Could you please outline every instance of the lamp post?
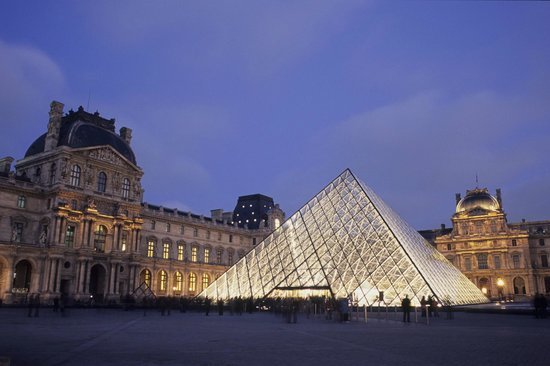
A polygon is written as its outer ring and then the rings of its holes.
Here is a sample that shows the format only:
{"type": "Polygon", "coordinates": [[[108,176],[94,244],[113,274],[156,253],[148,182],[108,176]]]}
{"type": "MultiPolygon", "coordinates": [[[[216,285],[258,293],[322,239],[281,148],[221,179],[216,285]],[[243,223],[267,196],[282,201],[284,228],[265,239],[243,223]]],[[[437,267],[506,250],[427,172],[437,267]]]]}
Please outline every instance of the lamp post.
{"type": "Polygon", "coordinates": [[[502,301],[503,297],[503,290],[504,284],[505,284],[503,279],[502,278],[498,278],[497,280],[497,284],[499,296],[499,300],[502,301]]]}

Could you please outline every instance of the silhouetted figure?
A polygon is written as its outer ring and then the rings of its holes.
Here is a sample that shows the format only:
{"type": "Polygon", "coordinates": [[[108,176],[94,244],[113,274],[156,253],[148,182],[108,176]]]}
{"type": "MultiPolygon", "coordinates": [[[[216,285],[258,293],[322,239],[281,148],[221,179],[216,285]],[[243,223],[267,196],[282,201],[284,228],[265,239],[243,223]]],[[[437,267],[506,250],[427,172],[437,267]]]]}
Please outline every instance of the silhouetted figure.
{"type": "Polygon", "coordinates": [[[534,299],[535,317],[538,318],[542,319],[546,317],[547,304],[547,300],[545,296],[542,294],[536,293],[534,299]]]}
{"type": "Polygon", "coordinates": [[[425,297],[426,296],[422,296],[422,298],[420,302],[421,306],[421,315],[422,317],[426,317],[426,306],[428,302],[425,297]]]}
{"type": "Polygon", "coordinates": [[[221,316],[223,316],[224,308],[224,301],[222,299],[218,299],[217,304],[218,310],[218,314],[221,316]]]}
{"type": "Polygon", "coordinates": [[[434,310],[433,309],[433,300],[431,295],[429,295],[427,299],[427,301],[426,306],[430,308],[427,310],[430,317],[433,317],[434,310]]]}
{"type": "Polygon", "coordinates": [[[410,308],[411,302],[407,294],[404,299],[402,301],[403,317],[403,322],[410,322],[410,308]]]}
{"type": "Polygon", "coordinates": [[[432,296],[432,298],[430,304],[431,312],[430,316],[439,317],[438,308],[438,303],[435,297],[436,296],[432,296]]]}
{"type": "Polygon", "coordinates": [[[205,311],[206,316],[210,315],[209,314],[211,304],[211,300],[207,296],[204,301],[205,311]]]}

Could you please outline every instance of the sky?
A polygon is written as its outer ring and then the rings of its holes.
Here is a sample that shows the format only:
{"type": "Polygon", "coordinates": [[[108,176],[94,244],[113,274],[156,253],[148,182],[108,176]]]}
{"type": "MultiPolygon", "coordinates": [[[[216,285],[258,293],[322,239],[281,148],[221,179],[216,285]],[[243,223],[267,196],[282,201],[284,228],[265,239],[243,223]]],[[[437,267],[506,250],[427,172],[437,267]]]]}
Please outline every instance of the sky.
{"type": "Polygon", "coordinates": [[[348,167],[409,223],[419,230],[448,225],[455,208],[455,194],[477,186],[486,187],[494,194],[496,188],[502,188],[503,205],[510,221],[550,219],[550,2],[323,1],[115,1],[6,1],[0,3],[0,155],[22,159],[28,146],[47,129],[49,105],[53,99],[64,103],[66,111],[82,106],[109,119],[116,118],[117,127],[133,128],[132,146],[143,174],[144,202],[206,215],[213,209],[233,210],[238,196],[257,193],[270,195],[289,216],[348,167]]]}

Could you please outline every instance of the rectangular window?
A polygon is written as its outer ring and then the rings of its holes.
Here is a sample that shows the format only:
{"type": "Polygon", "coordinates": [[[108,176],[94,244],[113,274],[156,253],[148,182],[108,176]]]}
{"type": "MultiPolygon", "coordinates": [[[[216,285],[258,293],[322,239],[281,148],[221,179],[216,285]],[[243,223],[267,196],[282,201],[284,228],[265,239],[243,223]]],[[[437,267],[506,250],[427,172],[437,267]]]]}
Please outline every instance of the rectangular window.
{"type": "Polygon", "coordinates": [[[447,249],[448,251],[452,250],[452,244],[448,243],[450,244],[447,244],[447,249]]]}
{"type": "Polygon", "coordinates": [[[170,244],[166,243],[164,243],[163,246],[163,259],[169,259],[170,244]]]}
{"type": "Polygon", "coordinates": [[[491,227],[491,231],[492,233],[496,233],[497,231],[497,227],[496,222],[492,221],[494,222],[491,222],[490,227],[491,227]]]}
{"type": "Polygon", "coordinates": [[[170,223],[167,223],[166,226],[166,232],[170,232],[171,231],[171,227],[170,223]]]}
{"type": "Polygon", "coordinates": [[[72,201],[71,199],[71,209],[75,211],[78,209],[78,201],[73,199],[72,201]]]}
{"type": "Polygon", "coordinates": [[[180,233],[182,236],[185,232],[185,228],[184,225],[181,225],[180,228],[180,233]]]}
{"type": "Polygon", "coordinates": [[[151,230],[155,230],[156,226],[156,223],[153,219],[151,222],[151,230]]]}
{"type": "Polygon", "coordinates": [[[233,263],[233,252],[228,252],[228,265],[232,265],[233,263]]]}
{"type": "Polygon", "coordinates": [[[253,245],[255,246],[257,242],[256,240],[258,239],[254,238],[253,239],[253,245]]]}
{"type": "Polygon", "coordinates": [[[180,244],[178,246],[178,261],[183,261],[184,259],[184,245],[180,244]]]}
{"type": "Polygon", "coordinates": [[[216,263],[218,264],[222,264],[222,249],[217,249],[216,254],[216,263]]]}
{"type": "Polygon", "coordinates": [[[229,242],[232,243],[233,241],[233,235],[229,235],[229,242]]]}
{"type": "Polygon", "coordinates": [[[197,262],[198,258],[198,247],[194,246],[193,246],[191,250],[191,261],[193,262],[197,262]]]}
{"type": "Polygon", "coordinates": [[[222,234],[220,231],[218,234],[218,240],[221,241],[222,239],[222,234]]]}
{"type": "Polygon", "coordinates": [[[123,232],[121,236],[121,251],[126,251],[127,249],[127,244],[128,234],[127,232],[123,232]]]}
{"type": "Polygon", "coordinates": [[[17,206],[17,207],[21,208],[25,208],[26,203],[26,199],[25,196],[21,195],[19,197],[18,195],[17,206]]]}
{"type": "Polygon", "coordinates": [[[513,247],[517,246],[517,240],[513,239],[512,242],[512,246],[515,246],[513,247]]]}
{"type": "Polygon", "coordinates": [[[469,257],[464,259],[464,266],[466,271],[471,271],[472,267],[471,258],[469,257]]]}
{"type": "Polygon", "coordinates": [[[67,225],[66,229],[65,238],[65,245],[70,248],[72,248],[74,244],[75,228],[75,226],[73,225],[67,225]]]}
{"type": "Polygon", "coordinates": [[[513,264],[513,268],[518,269],[516,268],[520,268],[520,256],[518,255],[514,255],[512,256],[513,264]]]}
{"type": "Polygon", "coordinates": [[[493,259],[494,259],[494,263],[495,269],[501,269],[501,264],[500,257],[501,256],[495,255],[493,259]]]}
{"type": "Polygon", "coordinates": [[[478,268],[481,269],[488,269],[488,258],[487,254],[480,254],[477,256],[478,264],[478,268]]]}
{"type": "Polygon", "coordinates": [[[147,257],[154,257],[154,250],[155,245],[154,241],[150,240],[148,242],[147,257]]]}
{"type": "Polygon", "coordinates": [[[209,231],[207,231],[206,235],[206,239],[210,239],[211,235],[211,232],[209,231]]]}
{"type": "Polygon", "coordinates": [[[204,251],[204,263],[209,263],[210,259],[210,250],[209,248],[205,248],[204,251]]]}
{"type": "Polygon", "coordinates": [[[483,223],[481,221],[477,221],[475,224],[476,229],[476,233],[478,234],[482,234],[483,232],[483,223]]]}
{"type": "Polygon", "coordinates": [[[198,237],[198,229],[196,228],[194,228],[193,232],[193,236],[196,237],[198,237]]]}
{"type": "Polygon", "coordinates": [[[539,239],[539,244],[540,246],[544,246],[545,244],[545,240],[543,239],[539,239]]]}
{"type": "Polygon", "coordinates": [[[548,258],[546,254],[542,254],[544,255],[541,255],[541,266],[544,268],[548,268],[548,258]]]}

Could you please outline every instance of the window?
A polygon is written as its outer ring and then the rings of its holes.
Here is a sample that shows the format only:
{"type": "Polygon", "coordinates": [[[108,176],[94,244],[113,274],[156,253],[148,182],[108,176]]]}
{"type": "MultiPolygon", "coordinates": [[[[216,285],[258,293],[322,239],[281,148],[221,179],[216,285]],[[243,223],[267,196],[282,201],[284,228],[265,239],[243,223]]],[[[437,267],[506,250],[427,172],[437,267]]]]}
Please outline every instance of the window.
{"type": "Polygon", "coordinates": [[[107,177],[105,173],[104,172],[100,172],[98,175],[98,191],[100,192],[104,192],[106,191],[107,177]]]}
{"type": "Polygon", "coordinates": [[[230,234],[229,237],[229,242],[232,243],[233,241],[233,235],[230,234]]]}
{"type": "Polygon", "coordinates": [[[221,248],[218,248],[216,252],[216,263],[218,264],[222,264],[222,254],[223,252],[221,248]]]}
{"type": "Polygon", "coordinates": [[[517,294],[521,294],[525,295],[526,293],[525,283],[524,279],[520,277],[516,277],[513,281],[514,290],[514,294],[519,295],[517,294]]]}
{"type": "Polygon", "coordinates": [[[193,232],[193,236],[196,237],[198,237],[198,229],[196,228],[194,228],[193,232]]]}
{"type": "Polygon", "coordinates": [[[105,248],[105,243],[106,239],[107,229],[104,225],[99,225],[95,233],[94,246],[94,250],[98,252],[104,252],[105,248]]]}
{"type": "Polygon", "coordinates": [[[130,187],[130,182],[128,178],[124,178],[122,184],[122,196],[123,198],[127,198],[129,197],[130,187]]]}
{"type": "Polygon", "coordinates": [[[189,291],[191,292],[195,292],[196,290],[196,284],[197,278],[195,273],[190,273],[189,276],[189,291]]]}
{"type": "Polygon", "coordinates": [[[495,269],[501,269],[501,263],[500,256],[496,255],[493,257],[494,265],[495,269]]]}
{"type": "Polygon", "coordinates": [[[185,229],[184,225],[181,225],[180,228],[180,234],[183,235],[184,235],[185,231],[185,229]]]}
{"type": "Polygon", "coordinates": [[[54,184],[55,183],[56,171],[56,165],[57,164],[53,163],[52,164],[50,167],[50,171],[49,182],[50,184],[54,184]]]}
{"type": "Polygon", "coordinates": [[[198,252],[198,247],[194,246],[191,249],[191,261],[193,262],[197,262],[198,252]]]}
{"type": "Polygon", "coordinates": [[[476,229],[476,233],[478,234],[482,234],[483,232],[483,223],[481,221],[477,221],[475,224],[476,229]]]}
{"type": "Polygon", "coordinates": [[[209,285],[210,280],[210,276],[206,273],[202,275],[202,288],[203,290],[207,288],[209,285]]]}
{"type": "Polygon", "coordinates": [[[218,234],[218,240],[221,241],[222,239],[222,234],[220,231],[218,234]]]}
{"type": "Polygon", "coordinates": [[[468,225],[467,223],[463,223],[462,225],[461,223],[461,230],[463,235],[467,235],[469,234],[468,225]]]}
{"type": "Polygon", "coordinates": [[[174,276],[174,287],[176,292],[181,292],[183,287],[183,277],[181,273],[180,272],[176,272],[174,276]]]}
{"type": "Polygon", "coordinates": [[[162,270],[160,271],[159,282],[159,290],[162,291],[166,291],[167,289],[167,283],[168,277],[166,271],[162,270]]]}
{"type": "Polygon", "coordinates": [[[228,253],[228,265],[232,265],[233,263],[233,252],[231,251],[229,252],[228,253]]]}
{"type": "Polygon", "coordinates": [[[478,268],[481,269],[488,269],[488,258],[487,254],[480,254],[477,256],[478,264],[478,268]]]}
{"type": "Polygon", "coordinates": [[[71,201],[71,209],[75,211],[78,210],[78,201],[74,199],[72,200],[71,201]]]}
{"type": "Polygon", "coordinates": [[[151,285],[151,280],[152,276],[150,271],[147,269],[146,269],[142,271],[140,275],[140,282],[143,283],[145,283],[149,288],[151,285]]]}
{"type": "Polygon", "coordinates": [[[209,231],[207,231],[206,235],[206,239],[210,239],[211,235],[211,232],[209,231]]]}
{"type": "Polygon", "coordinates": [[[466,271],[471,271],[472,267],[471,259],[472,258],[468,257],[464,259],[464,266],[466,271]]]}
{"type": "Polygon", "coordinates": [[[75,226],[73,225],[67,225],[65,235],[65,244],[67,247],[72,248],[74,243],[75,230],[75,226]]]}
{"type": "Polygon", "coordinates": [[[166,226],[166,232],[170,232],[171,231],[171,227],[170,223],[167,223],[166,226]]]}
{"type": "Polygon", "coordinates": [[[540,246],[544,246],[545,244],[545,240],[543,239],[539,239],[539,244],[540,246]]]}
{"type": "Polygon", "coordinates": [[[204,248],[204,263],[209,263],[210,259],[210,248],[204,248]]]}
{"type": "Polygon", "coordinates": [[[542,254],[541,257],[541,267],[546,268],[548,268],[548,256],[546,254],[542,254]]]}
{"type": "Polygon", "coordinates": [[[13,228],[12,237],[12,241],[15,242],[20,242],[22,241],[22,237],[24,224],[22,223],[15,223],[13,228]]]}
{"type": "Polygon", "coordinates": [[[148,242],[147,253],[147,257],[154,257],[155,247],[155,243],[154,241],[150,239],[148,242]]]}
{"type": "Polygon", "coordinates": [[[163,246],[163,259],[169,259],[170,244],[168,243],[164,243],[163,246]]]}
{"type": "Polygon", "coordinates": [[[184,257],[184,245],[180,244],[179,243],[178,248],[177,246],[178,252],[177,257],[178,261],[183,261],[184,257]]]}
{"type": "Polygon", "coordinates": [[[253,244],[255,246],[257,242],[256,239],[257,238],[252,238],[253,244]]]}
{"type": "Polygon", "coordinates": [[[238,253],[239,259],[242,259],[244,256],[244,251],[240,250],[238,253]]]}
{"type": "Polygon", "coordinates": [[[495,221],[492,221],[490,225],[491,231],[492,233],[496,233],[497,231],[497,226],[495,221]]]}
{"type": "Polygon", "coordinates": [[[450,250],[448,251],[452,250],[452,244],[448,243],[450,244],[447,244],[447,250],[450,250]]]}
{"type": "Polygon", "coordinates": [[[26,202],[26,197],[22,195],[20,195],[19,197],[18,195],[17,206],[19,208],[25,208],[26,202]]]}
{"type": "Polygon", "coordinates": [[[71,170],[70,177],[70,185],[75,187],[80,186],[80,178],[81,170],[80,166],[75,164],[72,168],[71,170]]]}
{"type": "Polygon", "coordinates": [[[121,251],[126,251],[127,249],[127,244],[128,234],[126,231],[122,233],[121,238],[121,251]]]}
{"type": "Polygon", "coordinates": [[[153,219],[151,222],[151,230],[155,230],[156,226],[156,223],[153,219]]]}
{"type": "Polygon", "coordinates": [[[520,268],[520,255],[515,254],[515,255],[512,256],[513,266],[514,269],[520,268]]]}
{"type": "Polygon", "coordinates": [[[515,246],[513,247],[517,246],[517,240],[513,239],[512,242],[512,246],[515,246]]]}

